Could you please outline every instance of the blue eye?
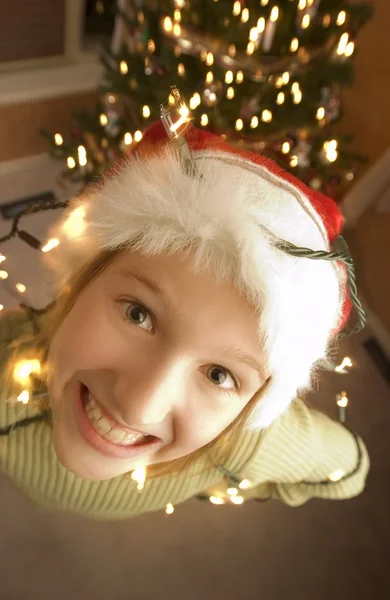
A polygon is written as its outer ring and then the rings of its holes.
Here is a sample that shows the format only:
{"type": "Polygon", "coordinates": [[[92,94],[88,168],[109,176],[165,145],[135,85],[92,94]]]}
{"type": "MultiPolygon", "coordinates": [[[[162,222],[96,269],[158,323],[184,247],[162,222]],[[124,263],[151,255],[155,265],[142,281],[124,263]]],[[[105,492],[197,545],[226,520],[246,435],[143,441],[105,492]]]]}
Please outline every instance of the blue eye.
{"type": "MultiPolygon", "coordinates": [[[[120,315],[123,320],[130,325],[141,326],[148,322],[147,318],[143,317],[142,315],[149,315],[149,320],[152,324],[147,327],[140,327],[150,332],[153,327],[153,320],[151,312],[141,303],[138,300],[122,299],[118,301],[120,306],[120,315]]],[[[224,367],[217,365],[208,366],[208,371],[218,371],[223,372],[229,376],[233,383],[233,386],[228,388],[221,387],[220,385],[215,385],[218,383],[225,383],[226,376],[222,382],[218,376],[218,382],[208,379],[209,382],[213,384],[213,387],[216,387],[223,392],[230,394],[237,392],[240,388],[236,378],[229,370],[224,367]]]]}

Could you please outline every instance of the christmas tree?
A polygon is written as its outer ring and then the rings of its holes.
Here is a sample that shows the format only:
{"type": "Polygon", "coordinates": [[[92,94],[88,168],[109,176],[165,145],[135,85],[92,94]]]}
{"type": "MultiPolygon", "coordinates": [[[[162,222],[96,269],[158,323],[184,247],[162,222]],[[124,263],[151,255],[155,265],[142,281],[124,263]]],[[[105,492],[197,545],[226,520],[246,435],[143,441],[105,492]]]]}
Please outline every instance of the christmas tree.
{"type": "Polygon", "coordinates": [[[100,88],[101,94],[94,111],[75,114],[71,135],[44,132],[51,142],[53,156],[64,161],[64,177],[87,184],[116,162],[142,138],[142,133],[152,121],[160,118],[160,105],[167,99],[171,85],[176,85],[186,100],[195,126],[201,127],[218,134],[231,143],[269,157],[312,187],[335,197],[341,186],[354,178],[358,164],[365,158],[349,150],[350,136],[336,134],[334,125],[343,117],[342,88],[352,83],[356,35],[372,14],[369,2],[334,0],[120,0],[116,3],[100,0],[96,4],[96,18],[109,19],[115,4],[116,17],[112,43],[103,46],[101,58],[105,69],[100,88]]]}

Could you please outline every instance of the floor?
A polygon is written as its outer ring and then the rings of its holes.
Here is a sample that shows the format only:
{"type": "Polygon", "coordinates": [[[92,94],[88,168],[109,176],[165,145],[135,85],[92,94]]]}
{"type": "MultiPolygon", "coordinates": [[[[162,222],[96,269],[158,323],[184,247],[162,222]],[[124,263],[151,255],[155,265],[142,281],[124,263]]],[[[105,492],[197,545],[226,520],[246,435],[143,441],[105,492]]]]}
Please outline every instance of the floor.
{"type": "Polygon", "coordinates": [[[320,389],[311,399],[315,405],[336,418],[336,393],[346,389],[350,402],[347,422],[362,435],[369,449],[372,465],[365,491],[360,497],[345,502],[313,500],[298,508],[290,508],[276,501],[265,503],[249,502],[241,506],[217,506],[194,499],[181,504],[170,517],[163,512],[148,514],[131,520],[107,523],[95,522],[70,515],[38,513],[4,476],[0,481],[0,600],[50,599],[115,600],[179,600],[227,600],[263,598],[269,600],[357,600],[369,598],[384,600],[390,598],[390,391],[389,384],[364,346],[370,332],[367,328],[360,334],[340,341],[340,357],[349,356],[355,366],[345,375],[324,371],[321,376],[320,389]]]}

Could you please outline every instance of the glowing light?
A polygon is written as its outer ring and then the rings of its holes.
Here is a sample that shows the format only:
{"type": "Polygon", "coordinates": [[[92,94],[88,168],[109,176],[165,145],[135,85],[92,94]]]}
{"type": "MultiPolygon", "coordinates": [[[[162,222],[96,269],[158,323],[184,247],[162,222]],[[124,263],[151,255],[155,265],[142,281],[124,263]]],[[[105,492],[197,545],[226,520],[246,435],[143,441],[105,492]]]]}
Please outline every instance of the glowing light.
{"type": "Polygon", "coordinates": [[[148,45],[147,43],[148,50],[150,53],[154,53],[156,48],[155,43],[153,39],[149,39],[151,40],[148,40],[148,45]]]}
{"type": "Polygon", "coordinates": [[[267,123],[272,121],[272,113],[270,110],[266,109],[264,110],[263,111],[261,117],[262,121],[267,123]]]}
{"type": "Polygon", "coordinates": [[[6,259],[6,257],[4,255],[0,254],[0,263],[4,262],[6,259]]]}
{"type": "Polygon", "coordinates": [[[301,102],[302,98],[302,92],[299,90],[294,94],[293,99],[294,104],[299,104],[301,102]]]}
{"type": "Polygon", "coordinates": [[[258,38],[259,34],[257,27],[252,27],[250,30],[249,36],[249,40],[253,42],[256,42],[258,38]]]}
{"type": "Polygon", "coordinates": [[[126,62],[125,61],[121,61],[120,64],[120,70],[121,74],[127,74],[128,72],[128,66],[126,62]]]}
{"type": "Polygon", "coordinates": [[[254,128],[258,127],[259,121],[257,116],[253,116],[250,123],[250,127],[254,129],[254,128]]]}
{"type": "Polygon", "coordinates": [[[124,136],[124,141],[125,145],[129,145],[132,144],[133,140],[133,138],[130,132],[126,132],[124,136]]]}
{"type": "Polygon", "coordinates": [[[29,401],[29,392],[26,389],[17,396],[17,400],[22,403],[27,404],[29,401]]]}
{"type": "Polygon", "coordinates": [[[150,109],[148,105],[144,105],[142,110],[142,114],[144,118],[149,118],[151,113],[150,114],[150,109]]]}
{"type": "Polygon", "coordinates": [[[325,116],[325,108],[323,107],[319,107],[317,111],[316,116],[317,120],[320,120],[324,118],[325,116]]]}
{"type": "Polygon", "coordinates": [[[275,87],[278,88],[282,87],[284,85],[282,77],[278,77],[275,83],[275,87]]]}
{"type": "Polygon", "coordinates": [[[61,135],[62,134],[56,133],[54,137],[55,143],[55,144],[59,146],[63,144],[63,139],[61,135]]]}
{"type": "Polygon", "coordinates": [[[323,19],[322,23],[325,28],[329,26],[331,22],[331,15],[329,14],[325,14],[323,18],[323,19]]]}
{"type": "Polygon", "coordinates": [[[282,145],[282,153],[287,154],[290,152],[291,147],[290,143],[286,141],[282,145]]]}
{"type": "Polygon", "coordinates": [[[168,503],[165,510],[166,514],[172,514],[174,511],[174,506],[170,503],[168,503]]]}
{"type": "Polygon", "coordinates": [[[45,253],[51,250],[59,245],[60,241],[56,238],[50,238],[47,243],[43,246],[41,250],[45,253]]]}
{"type": "Polygon", "coordinates": [[[3,310],[4,307],[1,303],[0,306],[0,311],[3,310]]]}
{"type": "Polygon", "coordinates": [[[67,219],[62,226],[62,229],[68,237],[77,237],[81,235],[84,231],[86,227],[85,221],[86,211],[83,206],[79,206],[73,210],[67,219]]]}
{"type": "Polygon", "coordinates": [[[211,71],[209,71],[206,75],[206,83],[210,84],[211,83],[213,82],[214,78],[213,72],[211,71]]]}
{"type": "Polygon", "coordinates": [[[235,91],[234,93],[234,88],[230,86],[227,90],[226,95],[226,96],[228,99],[232,99],[234,97],[235,91]]]}
{"type": "Polygon", "coordinates": [[[15,365],[13,373],[14,380],[22,384],[26,384],[31,373],[40,374],[41,372],[41,365],[38,359],[34,359],[32,360],[24,360],[20,361],[15,365]]]}
{"type": "Polygon", "coordinates": [[[106,126],[108,123],[108,119],[106,115],[105,114],[101,114],[99,118],[100,122],[100,123],[102,126],[106,126]]]}
{"type": "Polygon", "coordinates": [[[291,42],[290,47],[291,52],[295,52],[298,48],[299,46],[299,42],[298,38],[293,38],[291,42]]]}
{"type": "Polygon", "coordinates": [[[294,156],[291,156],[289,163],[291,167],[296,167],[298,163],[298,159],[296,155],[292,155],[294,156]]]}
{"type": "Polygon", "coordinates": [[[353,54],[355,45],[353,41],[350,41],[347,45],[344,53],[347,57],[351,56],[353,54]]]}
{"type": "Polygon", "coordinates": [[[113,94],[109,94],[108,97],[108,102],[112,104],[115,103],[116,98],[115,97],[113,94]]]}
{"type": "Polygon", "coordinates": [[[241,10],[241,4],[239,0],[236,0],[234,3],[232,12],[234,16],[238,16],[240,14],[241,10]]]}
{"type": "Polygon", "coordinates": [[[177,37],[179,37],[181,34],[181,28],[180,24],[176,23],[175,23],[173,27],[173,34],[177,37]]]}
{"type": "Polygon", "coordinates": [[[286,71],[282,75],[282,81],[284,85],[287,85],[289,83],[290,77],[290,73],[286,71]]]}
{"type": "Polygon", "coordinates": [[[334,370],[337,372],[343,373],[347,373],[346,372],[344,368],[345,366],[352,367],[352,363],[349,357],[345,357],[342,362],[341,365],[337,366],[334,370]]]}
{"type": "Polygon", "coordinates": [[[274,6],[271,11],[270,17],[270,21],[272,22],[276,22],[278,20],[279,16],[279,8],[278,6],[274,6]]]}
{"type": "Polygon", "coordinates": [[[17,290],[21,293],[24,293],[26,291],[26,287],[25,285],[21,283],[17,283],[15,286],[17,290]]]}
{"type": "Polygon", "coordinates": [[[231,58],[235,57],[236,53],[236,46],[234,44],[230,44],[228,48],[228,53],[231,58]]]}
{"type": "Polygon", "coordinates": [[[247,55],[252,55],[255,49],[255,45],[254,42],[248,42],[246,52],[247,55]]]}
{"type": "Polygon", "coordinates": [[[178,22],[182,21],[181,20],[181,11],[179,9],[175,9],[174,12],[174,20],[178,22]]]}
{"type": "Polygon", "coordinates": [[[249,19],[249,12],[248,8],[244,8],[242,11],[241,17],[241,21],[242,23],[246,23],[249,19]]]}
{"type": "Polygon", "coordinates": [[[214,61],[214,57],[212,53],[210,52],[208,52],[206,58],[206,64],[209,66],[213,65],[214,61]]]}
{"type": "Polygon", "coordinates": [[[233,82],[233,72],[230,70],[226,72],[225,77],[225,81],[228,85],[229,84],[233,82]]]}
{"type": "Polygon", "coordinates": [[[207,51],[203,49],[200,53],[200,57],[203,62],[206,61],[207,55],[207,51]]]}
{"type": "Polygon", "coordinates": [[[294,95],[295,93],[299,92],[300,88],[299,84],[298,82],[294,82],[291,87],[291,90],[294,95]]]}
{"type": "Polygon", "coordinates": [[[269,0],[260,0],[260,2],[261,6],[265,7],[269,2],[269,0]]]}
{"type": "Polygon", "coordinates": [[[4,270],[0,270],[0,279],[4,280],[8,278],[8,272],[4,270]]]}
{"type": "Polygon", "coordinates": [[[243,129],[243,123],[242,118],[241,120],[240,118],[236,120],[235,128],[238,132],[239,131],[243,129]]]}
{"type": "Polygon", "coordinates": [[[247,489],[251,487],[251,484],[249,480],[247,479],[245,479],[240,482],[239,487],[241,489],[247,489]]]}
{"type": "Polygon", "coordinates": [[[218,497],[214,496],[211,496],[209,499],[211,503],[215,504],[216,505],[221,505],[225,503],[223,499],[223,498],[218,497]]]}
{"type": "Polygon", "coordinates": [[[135,481],[137,482],[137,490],[141,491],[142,490],[143,490],[146,477],[146,471],[145,467],[140,467],[135,469],[132,473],[131,478],[135,481]]]}
{"type": "Polygon", "coordinates": [[[179,76],[184,76],[185,72],[185,67],[183,63],[179,63],[177,69],[179,76]]]}
{"type": "Polygon", "coordinates": [[[265,19],[264,17],[260,17],[258,20],[257,25],[257,29],[259,34],[263,32],[264,32],[265,28],[265,19]]]}
{"type": "Polygon", "coordinates": [[[335,482],[341,480],[345,473],[346,472],[341,469],[338,469],[336,470],[328,476],[328,479],[331,481],[335,482]]]}
{"type": "Polygon", "coordinates": [[[242,83],[243,79],[244,79],[244,75],[242,71],[238,71],[236,74],[236,82],[238,83],[242,83]]]}
{"type": "Polygon", "coordinates": [[[206,126],[208,123],[208,118],[207,114],[202,114],[200,124],[201,122],[201,126],[206,126]]]}
{"type": "Polygon", "coordinates": [[[236,488],[228,488],[227,490],[227,494],[231,496],[239,495],[238,494],[238,489],[236,488]]]}
{"type": "Polygon", "coordinates": [[[332,140],[324,142],[323,146],[325,151],[325,155],[327,159],[329,162],[333,162],[337,159],[338,155],[337,148],[337,140],[332,140]]]}
{"type": "Polygon", "coordinates": [[[340,407],[344,407],[343,408],[347,407],[348,403],[348,399],[347,396],[343,396],[337,401],[337,405],[340,407]]]}
{"type": "Polygon", "coordinates": [[[337,49],[337,54],[340,55],[344,54],[345,51],[349,40],[349,34],[346,32],[341,35],[337,49]]]}
{"type": "Polygon", "coordinates": [[[68,157],[67,160],[67,164],[68,168],[72,169],[73,168],[76,166],[76,163],[73,157],[68,157]]]}
{"type": "Polygon", "coordinates": [[[87,163],[87,159],[86,150],[84,146],[80,145],[79,147],[78,145],[78,161],[80,166],[85,166],[87,163]]]}
{"type": "Polygon", "coordinates": [[[244,498],[242,496],[238,496],[238,495],[236,496],[231,496],[230,499],[232,503],[239,505],[244,503],[244,498]]]}
{"type": "Polygon", "coordinates": [[[283,92],[279,92],[276,101],[278,105],[280,105],[284,103],[285,99],[285,94],[283,92]]]}
{"type": "Polygon", "coordinates": [[[307,0],[299,0],[298,4],[298,8],[299,10],[303,10],[305,9],[307,4],[306,1],[307,0]]]}
{"type": "Polygon", "coordinates": [[[141,141],[141,140],[143,136],[141,131],[139,130],[137,130],[134,134],[134,140],[137,142],[141,141]]]}
{"type": "Polygon", "coordinates": [[[173,27],[173,24],[171,18],[167,16],[168,17],[165,17],[163,26],[165,31],[167,32],[171,32],[173,27]]]}
{"type": "Polygon", "coordinates": [[[342,10],[344,11],[340,11],[337,17],[336,24],[339,26],[343,25],[345,23],[346,19],[346,11],[342,10]]]}
{"type": "Polygon", "coordinates": [[[190,106],[191,110],[194,110],[201,102],[201,98],[199,94],[200,93],[195,92],[191,98],[190,101],[190,106]]]}
{"type": "Polygon", "coordinates": [[[301,24],[302,29],[306,29],[309,27],[311,18],[309,14],[305,14],[302,19],[301,24]]]}

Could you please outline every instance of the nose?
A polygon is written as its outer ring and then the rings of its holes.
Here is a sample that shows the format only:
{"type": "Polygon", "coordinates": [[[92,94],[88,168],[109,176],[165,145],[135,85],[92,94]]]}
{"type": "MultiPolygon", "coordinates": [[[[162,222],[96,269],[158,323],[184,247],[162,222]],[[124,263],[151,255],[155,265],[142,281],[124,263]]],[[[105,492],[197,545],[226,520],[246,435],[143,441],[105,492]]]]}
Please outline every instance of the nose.
{"type": "Polygon", "coordinates": [[[149,362],[147,367],[134,368],[117,376],[114,388],[115,399],[123,419],[130,427],[142,426],[146,428],[161,423],[173,409],[174,399],[178,397],[179,389],[177,365],[170,368],[166,365],[154,366],[149,362]]]}

